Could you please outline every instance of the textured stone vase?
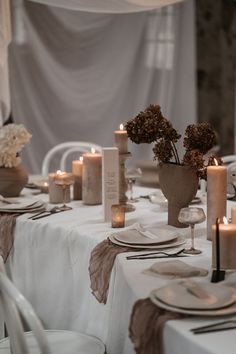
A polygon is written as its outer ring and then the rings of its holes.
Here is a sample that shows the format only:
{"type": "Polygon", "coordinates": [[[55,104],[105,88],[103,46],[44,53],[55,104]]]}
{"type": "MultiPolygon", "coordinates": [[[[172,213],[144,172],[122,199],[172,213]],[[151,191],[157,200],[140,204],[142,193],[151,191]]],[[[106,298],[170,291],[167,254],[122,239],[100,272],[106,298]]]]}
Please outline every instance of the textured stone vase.
{"type": "Polygon", "coordinates": [[[20,165],[18,165],[18,166],[10,168],[0,167],[0,194],[4,197],[17,197],[28,181],[28,174],[26,170],[20,165]]]}
{"type": "Polygon", "coordinates": [[[195,172],[188,166],[179,165],[172,163],[162,163],[159,167],[159,179],[160,187],[164,195],[168,201],[168,224],[177,227],[187,227],[187,225],[183,224],[178,221],[178,217],[180,209],[188,206],[195,196],[198,188],[198,184],[199,180],[195,172]]]}

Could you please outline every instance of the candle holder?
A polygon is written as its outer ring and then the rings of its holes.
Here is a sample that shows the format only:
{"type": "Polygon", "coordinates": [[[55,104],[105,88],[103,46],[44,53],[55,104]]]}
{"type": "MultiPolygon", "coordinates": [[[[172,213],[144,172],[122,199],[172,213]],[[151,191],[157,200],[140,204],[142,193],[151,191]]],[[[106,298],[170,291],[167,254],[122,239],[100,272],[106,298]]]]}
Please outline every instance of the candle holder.
{"type": "Polygon", "coordinates": [[[111,206],[112,224],[112,228],[123,228],[125,225],[125,205],[116,204],[111,206]]]}
{"type": "Polygon", "coordinates": [[[128,186],[125,174],[125,164],[126,160],[132,156],[130,152],[126,153],[119,153],[119,203],[123,205],[124,205],[125,211],[126,212],[130,212],[135,210],[135,207],[127,202],[127,198],[128,199],[126,195],[128,187],[128,186]]]}
{"type": "Polygon", "coordinates": [[[63,205],[60,207],[58,208],[62,211],[65,211],[73,209],[70,206],[66,205],[66,193],[68,186],[72,185],[74,182],[74,178],[73,174],[65,173],[60,174],[62,175],[58,175],[58,177],[55,177],[55,184],[61,188],[62,188],[63,196],[63,205]]]}

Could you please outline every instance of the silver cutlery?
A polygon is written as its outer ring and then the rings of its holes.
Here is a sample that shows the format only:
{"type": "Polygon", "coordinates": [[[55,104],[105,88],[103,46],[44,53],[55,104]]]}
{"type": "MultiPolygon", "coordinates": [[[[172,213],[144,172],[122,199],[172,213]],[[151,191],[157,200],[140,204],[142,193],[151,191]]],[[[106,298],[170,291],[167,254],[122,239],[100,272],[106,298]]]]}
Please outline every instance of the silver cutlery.
{"type": "Polygon", "coordinates": [[[223,321],[219,322],[204,326],[193,328],[189,330],[192,332],[194,333],[192,334],[201,334],[215,332],[234,329],[236,328],[236,321],[234,320],[225,320],[227,321],[223,321]]]}
{"type": "Polygon", "coordinates": [[[38,213],[28,218],[28,219],[35,220],[46,217],[52,215],[56,213],[62,212],[63,211],[59,208],[61,207],[53,207],[52,209],[48,210],[45,211],[45,210],[38,213]]]}
{"type": "Polygon", "coordinates": [[[184,251],[184,247],[183,249],[176,251],[178,252],[173,253],[169,253],[164,251],[160,251],[148,253],[138,255],[134,255],[128,256],[126,258],[127,260],[138,259],[146,259],[157,258],[174,257],[182,256],[183,257],[188,256],[186,255],[182,255],[180,254],[184,251]]]}

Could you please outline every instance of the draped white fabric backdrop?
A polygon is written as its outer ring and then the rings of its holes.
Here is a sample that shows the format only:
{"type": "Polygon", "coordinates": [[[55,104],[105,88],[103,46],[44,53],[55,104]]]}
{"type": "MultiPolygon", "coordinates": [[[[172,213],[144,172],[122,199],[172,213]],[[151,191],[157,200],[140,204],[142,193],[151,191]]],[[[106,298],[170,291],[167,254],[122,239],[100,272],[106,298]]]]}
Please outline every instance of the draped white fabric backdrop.
{"type": "MultiPolygon", "coordinates": [[[[169,118],[180,132],[184,131],[186,125],[196,120],[195,84],[194,2],[190,0],[156,10],[125,14],[107,14],[83,12],[21,0],[22,4],[19,12],[19,0],[13,2],[13,22],[14,38],[10,48],[10,76],[12,109],[14,120],[18,123],[23,123],[34,136],[22,152],[23,161],[30,173],[39,173],[43,156],[51,147],[60,142],[74,140],[86,140],[105,146],[113,146],[113,131],[118,128],[119,124],[128,120],[151,103],[160,104],[164,115],[169,118]]],[[[138,146],[130,143],[130,150],[134,156],[132,160],[148,158],[152,160],[151,146],[138,146]]]]}
{"type": "Polygon", "coordinates": [[[8,117],[10,113],[10,94],[9,89],[8,68],[8,46],[11,40],[11,39],[10,4],[9,0],[1,0],[0,3],[0,127],[8,117]]]}

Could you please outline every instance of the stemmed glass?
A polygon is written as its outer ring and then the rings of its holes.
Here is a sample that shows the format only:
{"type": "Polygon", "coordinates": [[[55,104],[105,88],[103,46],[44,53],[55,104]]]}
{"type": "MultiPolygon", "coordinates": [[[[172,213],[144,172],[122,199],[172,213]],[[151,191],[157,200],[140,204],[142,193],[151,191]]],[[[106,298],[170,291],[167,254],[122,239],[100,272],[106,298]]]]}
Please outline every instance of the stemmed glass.
{"type": "Polygon", "coordinates": [[[185,207],[187,208],[182,208],[179,213],[178,219],[181,223],[189,225],[191,229],[191,247],[187,249],[186,249],[182,252],[189,254],[200,254],[202,251],[195,248],[194,245],[194,228],[195,224],[203,222],[206,218],[206,217],[205,213],[203,209],[198,207],[185,207]]]}
{"type": "Polygon", "coordinates": [[[142,172],[140,168],[130,168],[132,169],[127,169],[125,172],[125,177],[127,181],[128,185],[129,196],[127,201],[130,203],[134,203],[138,201],[138,198],[134,198],[133,195],[133,185],[135,184],[136,180],[141,178],[142,174],[142,172]]]}
{"type": "Polygon", "coordinates": [[[60,207],[58,208],[62,211],[70,210],[72,209],[70,206],[66,205],[66,195],[67,187],[73,184],[74,182],[74,177],[72,173],[68,173],[62,172],[56,176],[54,181],[56,185],[57,185],[62,188],[63,194],[63,205],[60,207]]]}

